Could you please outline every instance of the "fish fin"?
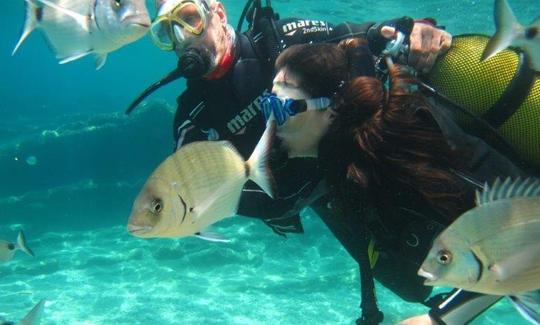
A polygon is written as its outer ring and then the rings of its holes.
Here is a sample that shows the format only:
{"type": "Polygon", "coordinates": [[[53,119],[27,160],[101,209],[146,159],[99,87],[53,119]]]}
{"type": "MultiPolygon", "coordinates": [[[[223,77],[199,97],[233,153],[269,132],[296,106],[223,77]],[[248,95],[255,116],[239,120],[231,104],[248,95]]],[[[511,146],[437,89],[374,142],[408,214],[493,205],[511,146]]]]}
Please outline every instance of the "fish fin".
{"type": "Polygon", "coordinates": [[[107,56],[107,54],[96,54],[96,70],[98,70],[102,68],[106,62],[107,56]]]}
{"type": "Polygon", "coordinates": [[[521,313],[523,317],[529,321],[534,324],[540,324],[540,290],[534,290],[536,291],[525,292],[525,293],[512,296],[509,296],[510,301],[513,303],[517,310],[521,313]]]}
{"type": "Polygon", "coordinates": [[[77,23],[84,31],[89,32],[90,30],[90,17],[86,15],[83,15],[72,10],[63,7],[50,1],[46,0],[34,0],[42,4],[58,11],[65,15],[70,17],[74,19],[77,23]]]}
{"type": "Polygon", "coordinates": [[[32,309],[25,317],[24,319],[20,321],[19,325],[35,325],[39,324],[44,305],[46,300],[44,299],[43,299],[37,303],[32,309]]]}
{"type": "Polygon", "coordinates": [[[275,196],[275,182],[268,164],[268,160],[271,147],[276,128],[276,124],[275,120],[268,120],[267,126],[256,147],[247,162],[247,168],[249,168],[249,178],[252,180],[272,198],[275,196]]]}
{"type": "MultiPolygon", "coordinates": [[[[230,189],[232,183],[233,185],[233,181],[228,181],[221,184],[219,188],[215,191],[208,195],[205,201],[201,202],[195,206],[191,207],[193,208],[192,212],[194,216],[194,218],[198,218],[206,213],[210,208],[214,206],[217,201],[223,199],[223,196],[231,192],[230,189]]],[[[237,210],[237,207],[234,211],[232,211],[231,215],[232,217],[237,210]]]]}
{"type": "Polygon", "coordinates": [[[495,17],[496,33],[491,37],[482,54],[481,61],[484,61],[492,57],[512,44],[513,41],[523,28],[518,22],[514,14],[507,1],[508,0],[496,0],[495,5],[495,17]]]}
{"type": "Polygon", "coordinates": [[[23,30],[21,34],[17,43],[12,52],[12,56],[14,55],[20,46],[24,41],[38,25],[38,20],[37,11],[40,10],[33,0],[26,0],[26,16],[24,25],[23,30]]]}
{"type": "Polygon", "coordinates": [[[71,55],[60,59],[59,64],[63,64],[71,62],[79,59],[88,55],[92,53],[92,50],[89,50],[84,52],[78,53],[71,55]]]}
{"type": "Polygon", "coordinates": [[[35,257],[35,255],[32,250],[28,247],[25,236],[22,230],[20,230],[17,238],[17,242],[18,248],[27,254],[33,257],[35,257]]]}
{"type": "Polygon", "coordinates": [[[505,182],[501,182],[499,178],[496,179],[492,186],[490,186],[486,183],[482,192],[477,192],[476,197],[476,204],[479,206],[500,200],[509,199],[519,197],[533,197],[540,196],[540,179],[531,177],[522,180],[521,178],[517,178],[513,182],[510,178],[506,178],[505,182]]]}
{"type": "Polygon", "coordinates": [[[231,242],[230,240],[225,238],[219,234],[214,232],[199,232],[194,235],[197,237],[204,240],[214,242],[222,242],[227,243],[231,242]]]}
{"type": "Polygon", "coordinates": [[[525,271],[529,265],[531,264],[527,262],[537,259],[540,254],[540,243],[537,243],[524,247],[519,251],[505,259],[497,262],[489,267],[490,271],[494,272],[498,281],[504,281],[525,271]]]}
{"type": "Polygon", "coordinates": [[[227,140],[223,140],[225,141],[221,141],[222,144],[237,155],[240,156],[242,156],[238,150],[235,146],[234,144],[227,140]]]}

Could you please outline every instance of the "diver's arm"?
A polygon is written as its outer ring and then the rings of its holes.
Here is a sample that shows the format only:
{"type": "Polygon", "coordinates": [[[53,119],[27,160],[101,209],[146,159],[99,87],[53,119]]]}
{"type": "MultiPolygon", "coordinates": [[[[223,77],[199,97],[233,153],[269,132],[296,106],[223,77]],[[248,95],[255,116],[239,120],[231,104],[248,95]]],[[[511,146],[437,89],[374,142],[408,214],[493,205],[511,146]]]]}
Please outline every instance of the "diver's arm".
{"type": "Polygon", "coordinates": [[[308,20],[297,18],[293,18],[283,19],[276,22],[277,29],[286,46],[290,46],[296,44],[314,43],[325,42],[336,43],[348,38],[363,38],[369,40],[373,53],[378,56],[386,46],[389,40],[379,33],[382,26],[399,26],[399,30],[409,36],[414,22],[412,18],[406,17],[396,19],[388,20],[378,24],[370,21],[363,23],[356,23],[346,22],[338,24],[333,24],[326,21],[312,20],[308,20]],[[409,28],[408,33],[405,27],[409,28]]]}
{"type": "Polygon", "coordinates": [[[190,99],[187,93],[182,93],[177,100],[177,108],[174,120],[173,129],[173,133],[175,144],[175,150],[188,143],[196,141],[208,140],[208,135],[202,131],[202,130],[196,123],[191,112],[195,111],[199,104],[190,99]]]}
{"type": "Polygon", "coordinates": [[[433,65],[437,57],[449,49],[452,38],[450,34],[435,26],[436,22],[432,19],[426,19],[414,20],[409,17],[403,17],[384,21],[380,23],[368,22],[358,24],[347,22],[336,25],[325,21],[311,20],[292,18],[276,21],[277,30],[286,47],[299,43],[336,42],[349,38],[364,38],[368,40],[370,48],[375,56],[379,56],[386,47],[388,43],[396,37],[396,30],[405,35],[405,42],[409,47],[409,54],[401,60],[419,71],[427,72],[433,65]]]}
{"type": "Polygon", "coordinates": [[[348,23],[342,23],[337,25],[321,20],[310,20],[298,18],[288,18],[277,21],[276,25],[278,32],[284,43],[287,47],[296,44],[300,44],[326,42],[332,42],[336,43],[347,38],[365,38],[370,27],[374,25],[374,22],[368,22],[360,24],[348,23]]]}

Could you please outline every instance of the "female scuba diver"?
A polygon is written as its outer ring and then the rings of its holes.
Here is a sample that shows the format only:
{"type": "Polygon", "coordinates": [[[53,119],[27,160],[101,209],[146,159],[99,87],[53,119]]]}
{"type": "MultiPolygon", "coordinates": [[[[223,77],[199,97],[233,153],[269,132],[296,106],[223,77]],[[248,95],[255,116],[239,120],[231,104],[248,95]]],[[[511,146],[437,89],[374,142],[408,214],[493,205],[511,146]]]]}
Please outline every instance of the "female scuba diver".
{"type": "Polygon", "coordinates": [[[525,176],[511,161],[479,139],[464,132],[443,108],[429,103],[418,90],[417,82],[405,68],[392,64],[388,70],[388,88],[377,74],[373,57],[365,41],[358,39],[347,39],[338,44],[308,44],[292,46],[283,52],[276,61],[276,75],[272,92],[262,98],[261,105],[266,117],[275,119],[279,125],[277,135],[282,144],[280,149],[293,159],[317,159],[321,179],[308,202],[361,267],[362,318],[356,323],[377,325],[384,317],[377,307],[373,277],[406,301],[423,303],[431,308],[430,315],[419,318],[425,323],[463,324],[473,319],[500,298],[461,291],[429,298],[431,290],[416,273],[427,253],[435,236],[463,212],[473,207],[473,194],[476,189],[498,177],[525,176]]]}

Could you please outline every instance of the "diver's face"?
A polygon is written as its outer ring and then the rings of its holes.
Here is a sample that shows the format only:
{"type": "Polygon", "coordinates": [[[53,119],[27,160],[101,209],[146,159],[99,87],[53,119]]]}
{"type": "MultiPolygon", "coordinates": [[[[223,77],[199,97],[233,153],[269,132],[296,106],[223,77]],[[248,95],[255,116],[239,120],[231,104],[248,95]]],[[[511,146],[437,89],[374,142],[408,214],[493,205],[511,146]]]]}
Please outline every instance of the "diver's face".
{"type": "Polygon", "coordinates": [[[180,58],[188,47],[201,47],[207,49],[212,54],[214,63],[212,62],[213,67],[217,66],[223,56],[226,52],[229,46],[232,46],[228,40],[230,38],[228,34],[227,21],[226,13],[222,4],[218,2],[212,3],[211,11],[207,19],[207,24],[202,34],[196,37],[192,37],[182,42],[175,42],[175,51],[178,57],[180,58]]]}
{"type": "MultiPolygon", "coordinates": [[[[327,130],[333,118],[332,110],[327,109],[323,110],[311,108],[309,103],[306,111],[302,112],[288,118],[286,122],[278,128],[277,134],[283,141],[288,150],[289,157],[318,157],[318,143],[327,130]]],[[[282,68],[276,75],[273,81],[273,85],[272,92],[279,97],[283,97],[297,100],[304,99],[309,99],[313,97],[300,87],[301,83],[300,78],[286,68],[282,68]]]]}

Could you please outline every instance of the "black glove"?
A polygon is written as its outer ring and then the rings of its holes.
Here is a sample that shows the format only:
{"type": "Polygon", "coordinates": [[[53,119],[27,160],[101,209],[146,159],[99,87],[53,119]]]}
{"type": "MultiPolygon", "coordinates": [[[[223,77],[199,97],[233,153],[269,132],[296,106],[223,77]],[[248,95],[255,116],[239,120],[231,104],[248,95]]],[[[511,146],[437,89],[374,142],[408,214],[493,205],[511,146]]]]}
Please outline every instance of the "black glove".
{"type": "Polygon", "coordinates": [[[367,37],[371,51],[376,55],[380,55],[386,47],[389,40],[381,35],[381,31],[382,27],[387,26],[394,27],[398,31],[402,33],[406,36],[405,43],[409,43],[409,37],[412,31],[414,24],[414,20],[410,17],[404,17],[387,21],[377,24],[369,28],[367,35],[367,37]]]}

